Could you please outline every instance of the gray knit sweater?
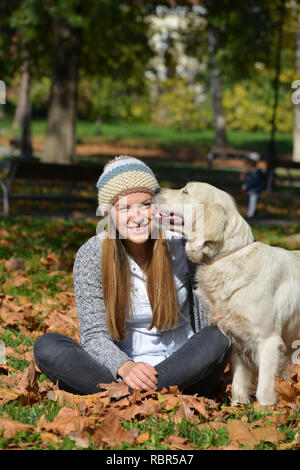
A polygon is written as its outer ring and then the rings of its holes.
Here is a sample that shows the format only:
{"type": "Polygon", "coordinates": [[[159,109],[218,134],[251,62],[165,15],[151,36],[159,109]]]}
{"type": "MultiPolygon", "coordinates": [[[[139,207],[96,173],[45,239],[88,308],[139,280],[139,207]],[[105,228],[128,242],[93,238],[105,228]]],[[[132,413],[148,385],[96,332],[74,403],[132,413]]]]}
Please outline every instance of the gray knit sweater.
{"type": "MultiPolygon", "coordinates": [[[[92,237],[80,247],[77,253],[73,268],[74,288],[76,305],[78,314],[81,344],[84,349],[102,365],[106,367],[112,374],[115,380],[120,380],[117,372],[120,366],[125,362],[130,359],[116,344],[113,340],[108,330],[106,320],[106,314],[102,290],[101,254],[103,239],[105,232],[92,237]]],[[[205,326],[207,325],[205,310],[195,295],[195,289],[194,278],[196,265],[187,260],[190,272],[189,285],[187,286],[191,311],[191,323],[193,328],[196,333],[205,326]]]]}

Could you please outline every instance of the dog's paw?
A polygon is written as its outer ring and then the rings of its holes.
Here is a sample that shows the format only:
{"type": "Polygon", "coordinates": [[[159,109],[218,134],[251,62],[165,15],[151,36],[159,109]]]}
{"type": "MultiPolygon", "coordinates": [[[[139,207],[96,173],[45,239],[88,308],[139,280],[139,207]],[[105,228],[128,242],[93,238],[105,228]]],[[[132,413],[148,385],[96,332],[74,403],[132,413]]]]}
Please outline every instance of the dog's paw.
{"type": "Polygon", "coordinates": [[[241,404],[246,404],[244,405],[250,404],[250,399],[241,399],[237,400],[232,400],[231,402],[231,406],[235,406],[241,404]]]}
{"type": "Polygon", "coordinates": [[[257,400],[261,406],[265,406],[274,405],[277,403],[277,398],[276,393],[272,393],[268,392],[269,393],[257,393],[256,396],[257,400]]]}
{"type": "MultiPolygon", "coordinates": [[[[239,381],[235,380],[232,385],[231,394],[231,403],[235,405],[238,404],[250,404],[250,396],[248,388],[247,388],[240,383],[236,383],[239,381]]],[[[236,380],[236,375],[235,378],[236,380]]]]}

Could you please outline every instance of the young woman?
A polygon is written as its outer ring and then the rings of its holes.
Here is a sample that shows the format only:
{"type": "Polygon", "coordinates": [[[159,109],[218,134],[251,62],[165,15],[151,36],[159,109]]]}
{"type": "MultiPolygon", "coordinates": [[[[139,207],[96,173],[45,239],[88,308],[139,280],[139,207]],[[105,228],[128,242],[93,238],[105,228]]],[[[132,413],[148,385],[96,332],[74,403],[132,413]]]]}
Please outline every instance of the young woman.
{"type": "Polygon", "coordinates": [[[213,397],[218,387],[218,382],[228,360],[230,343],[217,327],[207,325],[204,309],[194,294],[193,278],[195,266],[187,259],[184,249],[184,240],[172,230],[164,230],[153,223],[152,198],[159,186],[155,176],[150,168],[140,160],[127,156],[119,156],[107,163],[97,183],[99,207],[106,223],[98,233],[81,246],[77,253],[73,269],[75,297],[79,320],[81,344],[66,336],[58,333],[46,333],[37,340],[34,347],[34,354],[38,367],[60,388],[75,394],[93,394],[101,391],[97,384],[123,380],[129,386],[129,390],[160,390],[165,386],[177,385],[183,392],[213,397]]]}

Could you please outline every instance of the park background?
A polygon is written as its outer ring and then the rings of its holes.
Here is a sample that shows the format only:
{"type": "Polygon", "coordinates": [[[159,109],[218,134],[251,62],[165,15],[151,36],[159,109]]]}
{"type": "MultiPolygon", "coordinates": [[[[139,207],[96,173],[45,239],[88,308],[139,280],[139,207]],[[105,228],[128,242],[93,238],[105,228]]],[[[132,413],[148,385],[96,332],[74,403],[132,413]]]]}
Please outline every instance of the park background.
{"type": "Polygon", "coordinates": [[[247,0],[166,1],[62,0],[58,1],[3,0],[0,5],[0,77],[1,81],[0,128],[0,175],[3,186],[9,181],[12,161],[31,171],[11,178],[9,188],[9,214],[3,213],[0,220],[0,339],[5,346],[5,360],[0,366],[0,447],[4,449],[108,449],[206,449],[210,448],[299,449],[299,368],[285,381],[278,382],[279,405],[261,409],[256,402],[240,407],[230,407],[230,385],[226,373],[219,401],[214,402],[200,398],[191,401],[176,392],[137,397],[118,406],[111,399],[122,391],[111,389],[97,400],[60,394],[34,364],[32,351],[34,342],[44,332],[57,331],[79,340],[72,272],[76,252],[96,231],[97,194],[95,185],[105,163],[116,155],[129,154],[142,159],[151,166],[162,186],[181,187],[189,180],[206,181],[229,192],[235,199],[243,216],[246,210],[245,194],[241,190],[239,178],[247,152],[260,153],[259,168],[274,176],[259,200],[257,217],[251,224],[256,239],[288,249],[299,249],[300,149],[300,105],[297,97],[300,75],[300,10],[297,0],[247,0]],[[75,200],[51,197],[65,192],[70,182],[66,176],[84,169],[90,168],[88,181],[77,179],[72,191],[75,200]],[[221,158],[209,162],[207,156],[212,149],[222,149],[221,158]]]}

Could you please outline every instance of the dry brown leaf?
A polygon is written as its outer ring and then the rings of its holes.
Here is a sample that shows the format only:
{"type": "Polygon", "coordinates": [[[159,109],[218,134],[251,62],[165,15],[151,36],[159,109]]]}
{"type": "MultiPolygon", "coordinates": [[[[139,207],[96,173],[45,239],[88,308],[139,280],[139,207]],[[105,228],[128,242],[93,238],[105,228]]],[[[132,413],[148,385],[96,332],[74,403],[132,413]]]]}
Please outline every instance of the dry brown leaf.
{"type": "Polygon", "coordinates": [[[48,432],[53,432],[64,436],[68,435],[71,431],[83,431],[89,424],[88,418],[80,416],[79,410],[78,410],[65,407],[60,409],[55,419],[51,422],[46,422],[44,415],[39,419],[37,423],[37,427],[44,430],[48,432]]]}
{"type": "Polygon", "coordinates": [[[9,375],[12,371],[17,373],[19,372],[21,371],[19,371],[13,367],[7,364],[1,364],[0,367],[0,374],[9,375]]]}
{"type": "Polygon", "coordinates": [[[13,420],[9,419],[0,418],[0,434],[4,429],[4,433],[3,437],[10,439],[11,438],[16,435],[16,434],[25,430],[29,430],[34,429],[30,425],[17,422],[13,420]]]}
{"type": "Polygon", "coordinates": [[[191,446],[191,445],[187,443],[189,439],[178,436],[170,435],[172,436],[168,436],[162,443],[170,446],[170,449],[175,450],[179,449],[182,450],[192,450],[195,448],[191,446]]]}
{"type": "Polygon", "coordinates": [[[43,322],[46,332],[56,332],[67,335],[73,337],[76,341],[75,334],[78,330],[78,324],[77,320],[73,319],[68,315],[61,313],[57,311],[53,311],[47,315],[43,322]]]}
{"type": "Polygon", "coordinates": [[[74,395],[68,392],[61,390],[52,390],[48,392],[47,396],[49,400],[54,401],[58,401],[59,406],[67,407],[71,407],[71,409],[74,405],[75,400],[74,399],[74,395]]]}
{"type": "Polygon", "coordinates": [[[89,447],[89,443],[88,434],[86,431],[74,431],[70,433],[67,436],[75,442],[78,447],[83,448],[87,448],[89,447]]]}
{"type": "Polygon", "coordinates": [[[299,450],[300,448],[300,436],[297,437],[297,438],[292,441],[291,441],[287,443],[282,443],[278,444],[277,450],[299,450]]]}
{"type": "Polygon", "coordinates": [[[1,387],[0,390],[0,404],[3,405],[18,398],[19,395],[11,390],[6,388],[1,387]]]}
{"type": "Polygon", "coordinates": [[[136,444],[141,444],[143,442],[148,440],[150,436],[148,429],[147,431],[137,436],[135,440],[136,444]]]}
{"type": "Polygon", "coordinates": [[[205,404],[203,396],[198,398],[193,396],[186,395],[182,395],[181,399],[188,403],[190,407],[194,408],[198,413],[206,419],[208,419],[208,413],[207,413],[205,404]]]}
{"type": "Polygon", "coordinates": [[[149,414],[144,411],[143,412],[143,407],[140,405],[134,404],[130,406],[121,410],[119,409],[115,409],[114,412],[116,415],[126,420],[130,420],[134,418],[138,415],[142,416],[146,416],[149,414]]]}
{"type": "Polygon", "coordinates": [[[11,271],[19,270],[24,268],[26,259],[24,258],[17,259],[13,257],[9,258],[4,264],[6,270],[11,271]]]}
{"type": "MultiPolygon", "coordinates": [[[[128,397],[126,397],[121,399],[110,405],[113,407],[116,408],[123,408],[129,405],[129,401],[128,397]]],[[[106,398],[108,401],[109,404],[110,402],[110,401],[109,397],[102,397],[104,398],[100,399],[104,401],[106,398]]]]}
{"type": "Polygon", "coordinates": [[[259,443],[261,440],[273,443],[277,443],[280,440],[285,440],[286,438],[285,434],[281,432],[278,432],[275,425],[270,426],[258,427],[251,431],[252,434],[259,443]]]}
{"type": "Polygon", "coordinates": [[[101,428],[96,430],[96,432],[92,435],[93,441],[97,444],[105,443],[111,446],[116,446],[122,442],[126,442],[132,444],[135,440],[138,434],[138,430],[125,431],[121,425],[121,421],[119,417],[114,413],[110,412],[104,419],[101,424],[101,428]]]}
{"type": "Polygon", "coordinates": [[[47,396],[49,400],[57,401],[61,406],[73,408],[75,406],[82,412],[89,409],[95,412],[99,412],[107,406],[110,402],[109,397],[100,398],[100,393],[96,394],[84,395],[76,395],[62,390],[56,389],[58,390],[50,390],[47,396]]]}
{"type": "Polygon", "coordinates": [[[49,391],[53,390],[53,384],[46,380],[41,381],[43,382],[38,382],[38,386],[39,392],[41,395],[45,395],[45,394],[49,393],[49,391]]]}
{"type": "Polygon", "coordinates": [[[286,380],[278,379],[275,388],[278,393],[281,394],[279,398],[284,400],[287,401],[293,401],[297,395],[297,392],[293,386],[293,382],[289,380],[286,380]]]}
{"type": "Polygon", "coordinates": [[[43,431],[42,433],[41,431],[40,437],[41,441],[46,445],[50,443],[56,444],[59,442],[59,438],[54,434],[49,432],[43,431]]]}
{"type": "Polygon", "coordinates": [[[56,253],[51,252],[53,253],[48,253],[47,257],[45,258],[42,257],[40,260],[41,264],[45,265],[46,266],[58,267],[60,266],[60,262],[56,254],[56,253]]]}
{"type": "Polygon", "coordinates": [[[217,430],[227,425],[225,424],[227,423],[222,422],[212,421],[208,423],[205,423],[205,425],[207,424],[210,428],[211,430],[211,428],[215,430],[217,430]]]}
{"type": "Polygon", "coordinates": [[[111,398],[115,398],[118,399],[127,395],[129,395],[129,388],[123,381],[121,382],[101,383],[97,384],[97,388],[98,387],[105,390],[102,392],[100,392],[100,396],[103,397],[107,396],[111,398]]]}
{"type": "Polygon", "coordinates": [[[38,384],[36,380],[35,362],[36,361],[32,360],[27,368],[23,373],[19,382],[17,386],[13,388],[13,392],[17,393],[22,399],[27,405],[29,399],[30,403],[38,401],[41,397],[38,384]]]}
{"type": "Polygon", "coordinates": [[[227,446],[211,447],[210,447],[205,450],[241,450],[241,448],[235,445],[231,444],[227,446]]]}
{"type": "Polygon", "coordinates": [[[179,401],[178,397],[175,395],[169,394],[165,394],[164,397],[163,408],[168,411],[174,409],[178,405],[179,401]]]}
{"type": "Polygon", "coordinates": [[[14,274],[13,279],[12,281],[14,286],[17,287],[22,286],[20,285],[30,284],[30,282],[31,282],[29,278],[16,273],[12,273],[14,274]]]}
{"type": "Polygon", "coordinates": [[[18,294],[18,300],[20,305],[24,305],[28,303],[28,297],[24,296],[20,294],[18,294]]]}
{"type": "Polygon", "coordinates": [[[245,423],[239,420],[232,420],[227,426],[229,436],[233,444],[241,444],[247,446],[251,449],[260,442],[256,438],[251,432],[249,428],[248,424],[245,423]]]}
{"type": "Polygon", "coordinates": [[[178,387],[177,385],[172,385],[174,386],[164,387],[163,388],[159,393],[162,394],[166,393],[167,394],[181,394],[181,392],[178,387]]]}
{"type": "Polygon", "coordinates": [[[184,419],[189,421],[192,423],[198,424],[199,422],[199,417],[195,415],[193,411],[182,401],[179,406],[174,415],[174,422],[177,424],[182,423],[180,422],[184,419]]]}
{"type": "Polygon", "coordinates": [[[159,413],[164,407],[164,402],[161,402],[152,398],[147,399],[149,400],[144,400],[142,404],[140,405],[141,409],[141,412],[145,413],[147,415],[154,415],[155,413],[159,413]]]}
{"type": "Polygon", "coordinates": [[[183,418],[184,418],[192,423],[198,423],[200,422],[199,418],[190,407],[190,406],[189,402],[185,401],[181,396],[180,399],[180,407],[182,408],[183,412],[183,418]]]}

